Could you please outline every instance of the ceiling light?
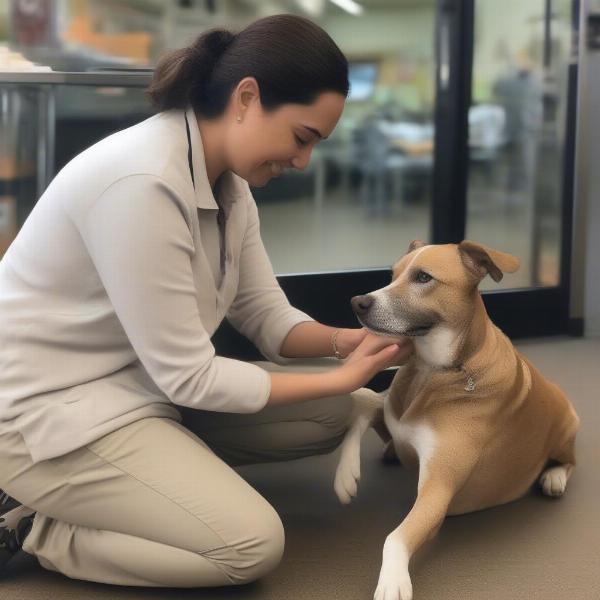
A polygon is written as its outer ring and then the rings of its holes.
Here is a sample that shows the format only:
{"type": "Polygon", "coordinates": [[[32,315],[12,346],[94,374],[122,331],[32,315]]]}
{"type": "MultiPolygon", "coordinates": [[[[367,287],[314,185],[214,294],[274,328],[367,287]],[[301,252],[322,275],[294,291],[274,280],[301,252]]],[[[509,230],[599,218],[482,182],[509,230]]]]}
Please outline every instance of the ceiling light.
{"type": "Polygon", "coordinates": [[[331,2],[349,13],[354,15],[358,15],[362,14],[363,10],[363,6],[354,0],[331,0],[331,2]]]}

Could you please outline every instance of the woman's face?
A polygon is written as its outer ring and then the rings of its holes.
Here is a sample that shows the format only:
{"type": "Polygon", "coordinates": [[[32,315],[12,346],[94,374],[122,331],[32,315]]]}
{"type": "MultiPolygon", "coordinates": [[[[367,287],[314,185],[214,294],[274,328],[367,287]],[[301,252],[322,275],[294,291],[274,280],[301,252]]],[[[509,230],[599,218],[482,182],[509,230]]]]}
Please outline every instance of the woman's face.
{"type": "Polygon", "coordinates": [[[286,169],[304,169],[308,164],[312,150],[319,141],[328,137],[336,126],[344,107],[345,99],[343,95],[335,92],[322,92],[311,105],[295,104],[284,104],[273,111],[267,112],[263,110],[255,80],[248,78],[250,85],[242,88],[238,87],[239,96],[234,95],[229,112],[229,123],[226,147],[227,159],[232,171],[247,181],[251,186],[262,187],[272,178],[278,176],[286,169]]]}

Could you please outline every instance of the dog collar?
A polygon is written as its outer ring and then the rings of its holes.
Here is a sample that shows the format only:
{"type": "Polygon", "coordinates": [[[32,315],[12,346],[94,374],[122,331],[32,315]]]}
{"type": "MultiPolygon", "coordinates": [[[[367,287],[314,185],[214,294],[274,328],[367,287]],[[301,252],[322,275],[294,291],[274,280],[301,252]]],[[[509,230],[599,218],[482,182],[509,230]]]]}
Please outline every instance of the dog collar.
{"type": "MultiPolygon", "coordinates": [[[[464,390],[468,392],[473,392],[476,388],[476,382],[474,376],[466,368],[463,363],[462,365],[457,366],[441,367],[437,367],[438,370],[448,370],[461,371],[465,375],[466,379],[464,390]]],[[[433,367],[435,369],[437,368],[433,367]]]]}

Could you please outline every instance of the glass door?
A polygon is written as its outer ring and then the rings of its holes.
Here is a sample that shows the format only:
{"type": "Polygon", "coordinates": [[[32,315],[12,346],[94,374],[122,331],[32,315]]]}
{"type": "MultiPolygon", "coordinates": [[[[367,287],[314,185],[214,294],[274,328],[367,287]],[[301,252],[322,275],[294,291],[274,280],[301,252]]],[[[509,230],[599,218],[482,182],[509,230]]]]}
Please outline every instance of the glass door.
{"type": "Polygon", "coordinates": [[[470,239],[519,256],[522,268],[497,283],[486,277],[480,285],[486,305],[494,321],[511,337],[577,332],[578,324],[569,322],[569,278],[573,192],[573,175],[577,63],[578,1],[566,0],[513,0],[500,4],[491,0],[440,0],[438,5],[436,143],[432,227],[432,239],[439,243],[470,239]]]}
{"type": "MultiPolygon", "coordinates": [[[[506,289],[552,287],[560,286],[563,184],[565,173],[565,148],[568,99],[568,72],[571,49],[571,2],[563,0],[532,0],[527,2],[508,0],[501,5],[489,0],[476,0],[475,5],[475,25],[471,105],[469,111],[469,149],[466,238],[484,240],[519,256],[522,262],[521,270],[503,279],[500,286],[506,289]]],[[[496,287],[494,282],[485,280],[485,289],[496,287]]]]}

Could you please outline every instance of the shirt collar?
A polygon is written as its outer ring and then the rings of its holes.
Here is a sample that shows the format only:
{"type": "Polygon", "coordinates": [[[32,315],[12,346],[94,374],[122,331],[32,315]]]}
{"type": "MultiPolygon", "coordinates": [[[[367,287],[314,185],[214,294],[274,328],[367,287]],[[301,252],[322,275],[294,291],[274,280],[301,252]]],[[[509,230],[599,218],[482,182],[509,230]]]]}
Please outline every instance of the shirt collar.
{"type": "MultiPolygon", "coordinates": [[[[192,161],[194,178],[195,198],[197,207],[203,209],[213,209],[218,210],[219,206],[215,198],[207,175],[203,144],[193,107],[189,106],[185,112],[189,126],[192,152],[192,161]]],[[[231,203],[234,202],[240,190],[236,180],[239,179],[230,171],[226,171],[221,177],[219,184],[219,198],[227,214],[231,203]]]]}

